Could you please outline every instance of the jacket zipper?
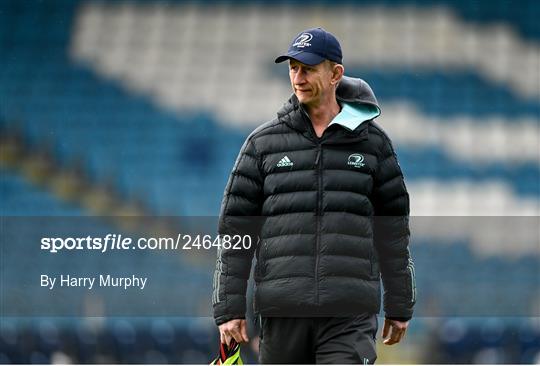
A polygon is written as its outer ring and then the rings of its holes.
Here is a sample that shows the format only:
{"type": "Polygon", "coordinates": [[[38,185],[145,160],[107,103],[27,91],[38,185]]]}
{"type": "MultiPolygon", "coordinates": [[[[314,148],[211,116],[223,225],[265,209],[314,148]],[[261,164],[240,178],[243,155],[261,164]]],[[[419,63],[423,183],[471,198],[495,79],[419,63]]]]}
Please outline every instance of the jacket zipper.
{"type": "Polygon", "coordinates": [[[319,302],[319,278],[318,274],[319,270],[319,255],[321,235],[322,196],[322,157],[321,159],[322,151],[322,147],[320,143],[318,143],[317,148],[317,154],[315,162],[317,166],[318,183],[317,202],[317,210],[316,214],[317,220],[316,236],[315,271],[315,293],[316,302],[317,306],[319,302]]]}
{"type": "Polygon", "coordinates": [[[317,136],[313,127],[309,116],[305,110],[300,106],[300,109],[305,117],[309,123],[311,127],[311,132],[313,139],[317,141],[317,152],[315,162],[317,168],[318,182],[317,202],[316,215],[316,231],[315,276],[315,304],[318,305],[319,303],[319,274],[318,276],[319,268],[319,254],[321,237],[322,193],[322,146],[321,139],[317,136]]]}

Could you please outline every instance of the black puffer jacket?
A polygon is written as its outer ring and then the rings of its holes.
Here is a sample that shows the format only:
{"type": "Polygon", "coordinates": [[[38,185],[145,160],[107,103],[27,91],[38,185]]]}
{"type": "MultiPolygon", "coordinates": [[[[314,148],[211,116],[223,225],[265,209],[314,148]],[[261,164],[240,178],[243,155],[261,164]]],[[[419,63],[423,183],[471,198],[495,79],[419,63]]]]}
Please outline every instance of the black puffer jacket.
{"type": "MultiPolygon", "coordinates": [[[[315,316],[350,316],[362,313],[378,313],[380,308],[380,273],[384,284],[384,309],[387,317],[410,318],[415,300],[414,268],[408,251],[409,233],[408,221],[409,200],[402,174],[389,138],[372,120],[364,122],[352,131],[340,125],[330,125],[320,139],[316,136],[307,114],[293,95],[279,112],[276,119],[257,128],[244,143],[226,188],[221,209],[219,233],[260,235],[260,243],[249,250],[223,249],[219,251],[214,281],[213,306],[217,325],[232,319],[245,317],[246,307],[246,289],[254,251],[257,258],[255,304],[255,311],[264,316],[298,317],[315,316]]],[[[344,77],[336,92],[338,101],[361,105],[378,111],[377,102],[369,86],[363,80],[344,77]]]]}

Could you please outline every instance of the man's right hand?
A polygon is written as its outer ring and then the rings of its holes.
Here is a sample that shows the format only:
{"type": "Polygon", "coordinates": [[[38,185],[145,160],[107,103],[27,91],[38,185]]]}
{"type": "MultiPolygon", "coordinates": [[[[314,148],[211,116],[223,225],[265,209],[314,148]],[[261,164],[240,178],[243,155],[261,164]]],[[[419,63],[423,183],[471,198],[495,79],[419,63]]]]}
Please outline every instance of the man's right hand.
{"type": "Polygon", "coordinates": [[[220,325],[219,328],[221,343],[230,344],[231,339],[235,339],[239,343],[249,342],[247,334],[247,328],[245,319],[234,319],[220,325]]]}

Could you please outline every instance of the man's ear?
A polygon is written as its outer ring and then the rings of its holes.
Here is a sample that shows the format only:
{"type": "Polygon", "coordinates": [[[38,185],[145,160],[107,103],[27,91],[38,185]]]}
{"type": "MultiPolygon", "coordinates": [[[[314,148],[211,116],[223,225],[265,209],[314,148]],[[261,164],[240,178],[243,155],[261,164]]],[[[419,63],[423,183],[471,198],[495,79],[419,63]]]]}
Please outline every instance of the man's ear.
{"type": "Polygon", "coordinates": [[[344,74],[344,69],[343,65],[337,63],[333,65],[332,72],[332,79],[331,83],[334,85],[337,85],[340,81],[342,78],[344,74]]]}

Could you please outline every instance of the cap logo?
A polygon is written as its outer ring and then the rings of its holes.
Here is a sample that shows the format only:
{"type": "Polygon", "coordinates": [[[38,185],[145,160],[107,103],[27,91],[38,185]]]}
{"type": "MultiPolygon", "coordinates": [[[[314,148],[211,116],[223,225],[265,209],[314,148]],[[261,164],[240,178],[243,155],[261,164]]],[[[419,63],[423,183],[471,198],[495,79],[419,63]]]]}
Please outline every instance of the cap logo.
{"type": "Polygon", "coordinates": [[[292,46],[295,47],[301,48],[310,47],[311,45],[312,44],[308,42],[313,38],[313,35],[310,33],[302,33],[294,42],[292,46]]]}

